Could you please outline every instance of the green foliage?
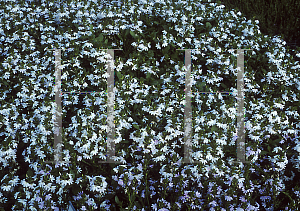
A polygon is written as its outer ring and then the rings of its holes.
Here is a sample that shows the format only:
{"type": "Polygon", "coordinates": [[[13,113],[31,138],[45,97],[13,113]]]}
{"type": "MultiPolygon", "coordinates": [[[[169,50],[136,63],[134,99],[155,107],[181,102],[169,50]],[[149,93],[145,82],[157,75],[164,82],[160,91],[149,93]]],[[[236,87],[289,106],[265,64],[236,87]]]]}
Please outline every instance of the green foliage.
{"type": "Polygon", "coordinates": [[[236,9],[236,11],[241,11],[243,15],[245,15],[247,19],[255,20],[259,20],[260,29],[263,34],[267,34],[271,36],[278,35],[282,35],[284,40],[287,42],[291,42],[296,39],[299,47],[300,43],[299,37],[300,35],[300,19],[299,15],[300,7],[300,2],[296,0],[263,0],[259,1],[253,0],[222,0],[222,3],[227,7],[231,9],[236,9]]]}
{"type": "Polygon", "coordinates": [[[196,85],[194,85],[198,88],[199,92],[209,92],[210,91],[209,88],[208,88],[206,83],[204,82],[197,81],[196,85]]]}

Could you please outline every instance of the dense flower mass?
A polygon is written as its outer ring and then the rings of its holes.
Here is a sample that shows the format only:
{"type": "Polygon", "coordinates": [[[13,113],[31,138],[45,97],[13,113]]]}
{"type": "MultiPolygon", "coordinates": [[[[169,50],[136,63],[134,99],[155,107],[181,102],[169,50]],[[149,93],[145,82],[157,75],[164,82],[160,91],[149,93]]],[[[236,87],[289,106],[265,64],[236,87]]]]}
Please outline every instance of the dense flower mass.
{"type": "MultiPolygon", "coordinates": [[[[52,210],[66,209],[69,200],[79,210],[204,210],[276,210],[281,205],[290,210],[300,206],[299,196],[300,156],[299,127],[299,93],[300,89],[299,72],[300,66],[286,49],[286,43],[279,37],[270,37],[260,32],[257,20],[248,20],[239,12],[227,10],[224,5],[200,1],[156,1],[136,0],[125,3],[121,1],[73,0],[62,1],[28,0],[13,1],[5,0],[0,3],[0,124],[0,149],[1,177],[0,206],[7,210],[52,210]],[[233,163],[236,159],[237,73],[237,53],[236,49],[246,49],[244,55],[245,128],[246,158],[250,163],[233,163]],[[183,163],[184,149],[184,116],[186,99],[185,92],[186,74],[184,49],[191,49],[192,117],[192,157],[197,163],[183,163]],[[114,92],[115,154],[120,164],[97,163],[106,159],[107,141],[107,101],[108,61],[114,60],[114,92]],[[54,132],[54,123],[56,112],[55,94],[60,85],[55,83],[56,56],[54,49],[61,49],[62,130],[63,150],[62,156],[64,163],[46,163],[54,158],[54,132]],[[103,49],[115,49],[113,58],[103,49]],[[282,202],[283,195],[288,195],[287,200],[282,202]],[[83,95],[75,92],[90,92],[83,95]],[[212,93],[217,91],[229,93],[212,93]]],[[[295,56],[300,57],[299,48],[295,56]]]]}

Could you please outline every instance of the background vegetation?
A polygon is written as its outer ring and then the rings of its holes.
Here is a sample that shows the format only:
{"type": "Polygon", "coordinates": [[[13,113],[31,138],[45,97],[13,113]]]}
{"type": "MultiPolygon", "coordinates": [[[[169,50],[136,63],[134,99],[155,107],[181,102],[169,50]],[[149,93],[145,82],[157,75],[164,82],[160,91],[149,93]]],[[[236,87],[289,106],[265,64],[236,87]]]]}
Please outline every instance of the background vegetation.
{"type": "MultiPolygon", "coordinates": [[[[271,36],[279,35],[287,42],[287,46],[291,49],[296,49],[296,47],[300,47],[300,1],[298,0],[238,0],[221,0],[217,1],[225,5],[228,10],[234,9],[237,11],[241,11],[242,13],[247,19],[252,20],[254,19],[259,20],[259,26],[262,33],[271,36]]],[[[295,60],[299,62],[299,58],[296,57],[294,51],[288,51],[293,55],[295,60]]]]}

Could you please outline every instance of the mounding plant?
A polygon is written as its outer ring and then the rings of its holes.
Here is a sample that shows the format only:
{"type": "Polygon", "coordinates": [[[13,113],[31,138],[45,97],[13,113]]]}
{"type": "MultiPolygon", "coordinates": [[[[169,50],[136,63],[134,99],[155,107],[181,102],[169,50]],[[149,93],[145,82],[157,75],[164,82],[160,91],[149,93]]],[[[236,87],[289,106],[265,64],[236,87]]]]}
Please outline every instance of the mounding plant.
{"type": "Polygon", "coordinates": [[[1,177],[0,207],[5,210],[53,210],[66,209],[70,200],[77,210],[256,210],[296,209],[299,205],[299,157],[300,147],[298,135],[299,121],[299,63],[287,52],[285,43],[280,36],[271,37],[261,33],[256,21],[247,20],[240,12],[227,9],[221,4],[198,1],[131,1],[127,2],[75,0],[59,1],[22,1],[0,1],[0,72],[0,90],[2,94],[0,106],[0,147],[1,177]],[[63,159],[71,163],[46,164],[54,157],[54,142],[53,121],[55,114],[55,65],[53,52],[46,49],[65,49],[61,54],[62,72],[62,91],[99,92],[87,94],[66,93],[62,94],[63,142],[63,159]],[[106,158],[107,63],[108,53],[102,49],[123,49],[114,51],[115,75],[115,97],[116,155],[121,164],[97,162],[106,158]],[[236,51],[230,49],[246,49],[244,58],[246,159],[252,163],[236,164],[236,102],[237,58],[236,51]],[[191,77],[192,81],[193,159],[200,163],[183,163],[185,91],[185,53],[177,49],[192,49],[192,60],[191,77]],[[227,90],[231,95],[205,93],[227,90]]]}

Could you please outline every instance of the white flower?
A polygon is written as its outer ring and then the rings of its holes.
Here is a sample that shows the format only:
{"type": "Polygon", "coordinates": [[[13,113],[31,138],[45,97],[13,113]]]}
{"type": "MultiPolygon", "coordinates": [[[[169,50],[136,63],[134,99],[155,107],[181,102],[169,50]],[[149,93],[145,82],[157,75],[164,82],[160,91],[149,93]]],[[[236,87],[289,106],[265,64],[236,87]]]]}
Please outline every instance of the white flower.
{"type": "Polygon", "coordinates": [[[238,181],[238,183],[243,183],[245,180],[245,178],[239,178],[238,181]]]}
{"type": "MultiPolygon", "coordinates": [[[[296,98],[296,94],[295,93],[291,96],[293,97],[293,101],[300,101],[296,98]]],[[[300,86],[297,88],[300,89],[300,86]]]]}
{"type": "Polygon", "coordinates": [[[164,47],[166,47],[168,44],[166,40],[165,39],[162,45],[164,47]]]}
{"type": "Polygon", "coordinates": [[[216,142],[217,144],[222,145],[226,145],[226,141],[221,139],[217,139],[216,142]]]}
{"type": "Polygon", "coordinates": [[[275,147],[273,150],[273,152],[278,153],[278,151],[282,150],[282,148],[280,147],[275,147]]]}
{"type": "Polygon", "coordinates": [[[171,133],[176,131],[174,129],[169,127],[170,126],[167,126],[165,127],[167,132],[170,132],[171,133]]]}
{"type": "Polygon", "coordinates": [[[172,140],[172,137],[169,135],[167,135],[165,139],[168,140],[172,140]]]}
{"type": "Polygon", "coordinates": [[[294,149],[300,153],[300,145],[299,144],[292,149],[294,149]]]}
{"type": "Polygon", "coordinates": [[[209,140],[206,138],[204,138],[203,142],[204,144],[209,143],[209,140]]]}
{"type": "Polygon", "coordinates": [[[154,161],[158,162],[159,161],[164,161],[165,160],[165,156],[163,155],[160,156],[155,158],[154,157],[154,161]]]}
{"type": "Polygon", "coordinates": [[[89,48],[93,47],[93,44],[92,43],[88,43],[88,42],[84,44],[83,47],[87,46],[89,48]]]}
{"type": "Polygon", "coordinates": [[[208,152],[207,156],[206,154],[206,159],[209,160],[213,160],[213,158],[210,152],[208,152]]]}
{"type": "Polygon", "coordinates": [[[10,75],[10,73],[6,72],[5,71],[4,77],[3,75],[4,79],[9,79],[10,75]]]}
{"type": "Polygon", "coordinates": [[[258,140],[261,138],[258,136],[254,136],[251,134],[248,136],[253,140],[259,141],[258,140]]]}
{"type": "Polygon", "coordinates": [[[21,204],[26,205],[27,202],[26,199],[17,199],[19,203],[23,203],[21,204]]]}
{"type": "Polygon", "coordinates": [[[284,108],[284,105],[283,105],[279,103],[274,103],[275,107],[282,109],[284,108]]]}
{"type": "Polygon", "coordinates": [[[288,128],[287,133],[291,134],[295,134],[295,130],[289,129],[288,128]]]}
{"type": "Polygon", "coordinates": [[[148,112],[152,115],[161,116],[162,114],[161,113],[161,109],[160,108],[155,111],[150,111],[148,112]]]}
{"type": "Polygon", "coordinates": [[[11,183],[13,187],[17,184],[19,180],[18,176],[14,176],[16,177],[14,179],[9,181],[10,185],[11,183]]]}
{"type": "Polygon", "coordinates": [[[280,169],[284,169],[287,163],[288,162],[277,162],[276,164],[278,165],[280,169]]]}
{"type": "Polygon", "coordinates": [[[80,181],[82,181],[82,177],[78,177],[80,178],[77,178],[75,183],[78,184],[79,184],[80,181]]]}
{"type": "Polygon", "coordinates": [[[156,148],[154,143],[153,142],[146,148],[151,148],[152,154],[156,154],[158,151],[156,148]]]}
{"type": "Polygon", "coordinates": [[[12,186],[8,185],[9,186],[2,186],[1,189],[5,191],[10,191],[12,186]]]}
{"type": "Polygon", "coordinates": [[[215,119],[213,120],[208,121],[207,125],[208,124],[210,126],[211,126],[216,124],[216,120],[215,119]]]}
{"type": "Polygon", "coordinates": [[[68,180],[61,180],[61,183],[59,183],[63,186],[61,187],[64,187],[69,183],[68,180]]]}
{"type": "Polygon", "coordinates": [[[59,190],[57,193],[57,194],[61,195],[63,192],[63,188],[61,186],[59,190]]]}

